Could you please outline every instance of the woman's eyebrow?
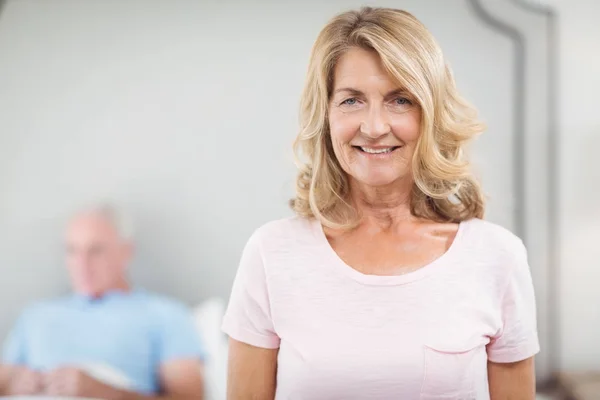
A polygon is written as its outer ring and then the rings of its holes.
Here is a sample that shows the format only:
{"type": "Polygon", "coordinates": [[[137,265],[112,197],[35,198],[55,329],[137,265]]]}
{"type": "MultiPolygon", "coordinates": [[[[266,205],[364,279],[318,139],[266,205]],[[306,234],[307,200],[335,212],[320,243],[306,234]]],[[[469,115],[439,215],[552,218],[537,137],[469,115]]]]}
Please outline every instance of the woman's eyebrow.
{"type": "MultiPolygon", "coordinates": [[[[340,88],[335,90],[333,94],[335,95],[336,94],[345,92],[352,95],[357,96],[364,96],[364,93],[360,90],[349,87],[343,87],[345,88],[340,88]]],[[[386,98],[392,97],[400,95],[406,95],[407,91],[403,88],[398,88],[392,90],[385,95],[386,98]]]]}
{"type": "Polygon", "coordinates": [[[352,95],[360,96],[365,94],[361,91],[353,88],[347,87],[343,87],[345,88],[340,88],[335,90],[334,93],[334,95],[339,93],[346,92],[352,95]]]}

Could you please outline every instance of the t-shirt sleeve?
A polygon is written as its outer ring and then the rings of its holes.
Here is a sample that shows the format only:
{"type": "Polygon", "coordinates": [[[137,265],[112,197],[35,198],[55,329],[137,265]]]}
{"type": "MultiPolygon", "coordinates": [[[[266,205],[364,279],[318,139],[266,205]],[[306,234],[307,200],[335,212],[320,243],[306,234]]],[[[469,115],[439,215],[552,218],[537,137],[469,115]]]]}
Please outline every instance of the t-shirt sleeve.
{"type": "Polygon", "coordinates": [[[195,325],[191,313],[185,305],[176,303],[165,303],[162,308],[162,314],[159,322],[157,348],[158,358],[160,363],[182,359],[196,359],[203,360],[207,357],[200,331],[195,325]]]}
{"type": "Polygon", "coordinates": [[[7,337],[3,345],[2,358],[2,363],[10,365],[27,365],[27,342],[26,338],[27,334],[26,329],[26,323],[28,312],[26,311],[18,318],[13,328],[9,332],[7,337]]]}
{"type": "Polygon", "coordinates": [[[222,328],[224,332],[234,339],[260,348],[275,349],[279,347],[280,340],[276,333],[273,325],[267,281],[260,240],[260,230],[255,232],[247,242],[242,254],[238,270],[234,282],[228,306],[223,321],[222,328]]]}
{"type": "Polygon", "coordinates": [[[523,244],[520,240],[511,258],[511,270],[501,304],[502,327],[487,346],[488,358],[491,362],[506,363],[521,361],[537,354],[540,350],[537,329],[535,295],[529,265],[527,259],[527,252],[523,244]]]}

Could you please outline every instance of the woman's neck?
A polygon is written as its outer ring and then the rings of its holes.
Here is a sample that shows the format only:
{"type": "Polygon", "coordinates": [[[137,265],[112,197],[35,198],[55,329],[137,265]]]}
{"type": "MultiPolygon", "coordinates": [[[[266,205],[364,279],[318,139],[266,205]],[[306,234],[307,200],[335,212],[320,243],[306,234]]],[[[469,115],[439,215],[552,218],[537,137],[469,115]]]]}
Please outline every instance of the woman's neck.
{"type": "Polygon", "coordinates": [[[362,217],[363,223],[378,225],[382,230],[389,230],[396,226],[416,219],[411,213],[411,200],[412,182],[395,182],[389,185],[376,187],[369,186],[358,183],[351,184],[351,194],[353,202],[362,217]]]}

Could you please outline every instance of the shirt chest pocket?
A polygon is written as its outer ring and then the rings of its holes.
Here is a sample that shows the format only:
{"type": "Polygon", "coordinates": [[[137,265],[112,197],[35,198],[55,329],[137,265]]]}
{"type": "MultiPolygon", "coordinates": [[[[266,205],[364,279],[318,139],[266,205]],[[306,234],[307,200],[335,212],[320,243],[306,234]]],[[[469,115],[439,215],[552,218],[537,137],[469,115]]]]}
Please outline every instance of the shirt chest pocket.
{"type": "Polygon", "coordinates": [[[480,400],[477,396],[479,387],[485,380],[487,358],[484,344],[481,339],[463,340],[452,339],[454,340],[429,340],[423,345],[424,370],[423,383],[421,389],[420,400],[480,400]]]}

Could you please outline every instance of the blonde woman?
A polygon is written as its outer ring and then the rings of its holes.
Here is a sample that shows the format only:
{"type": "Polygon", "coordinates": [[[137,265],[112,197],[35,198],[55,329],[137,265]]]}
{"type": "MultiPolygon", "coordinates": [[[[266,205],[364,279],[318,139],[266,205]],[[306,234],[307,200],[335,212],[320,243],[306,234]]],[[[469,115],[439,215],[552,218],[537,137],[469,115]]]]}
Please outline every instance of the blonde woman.
{"type": "Polygon", "coordinates": [[[301,129],[295,145],[301,158],[296,197],[291,201],[296,217],[270,222],[256,230],[245,247],[222,328],[230,337],[228,399],[457,399],[535,399],[534,356],[538,351],[534,294],[523,241],[499,226],[483,221],[484,201],[480,187],[471,175],[464,154],[465,143],[483,129],[471,108],[460,98],[440,48],[426,28],[409,13],[395,9],[365,8],[336,16],[324,27],[314,45],[301,107],[301,129]]]}

